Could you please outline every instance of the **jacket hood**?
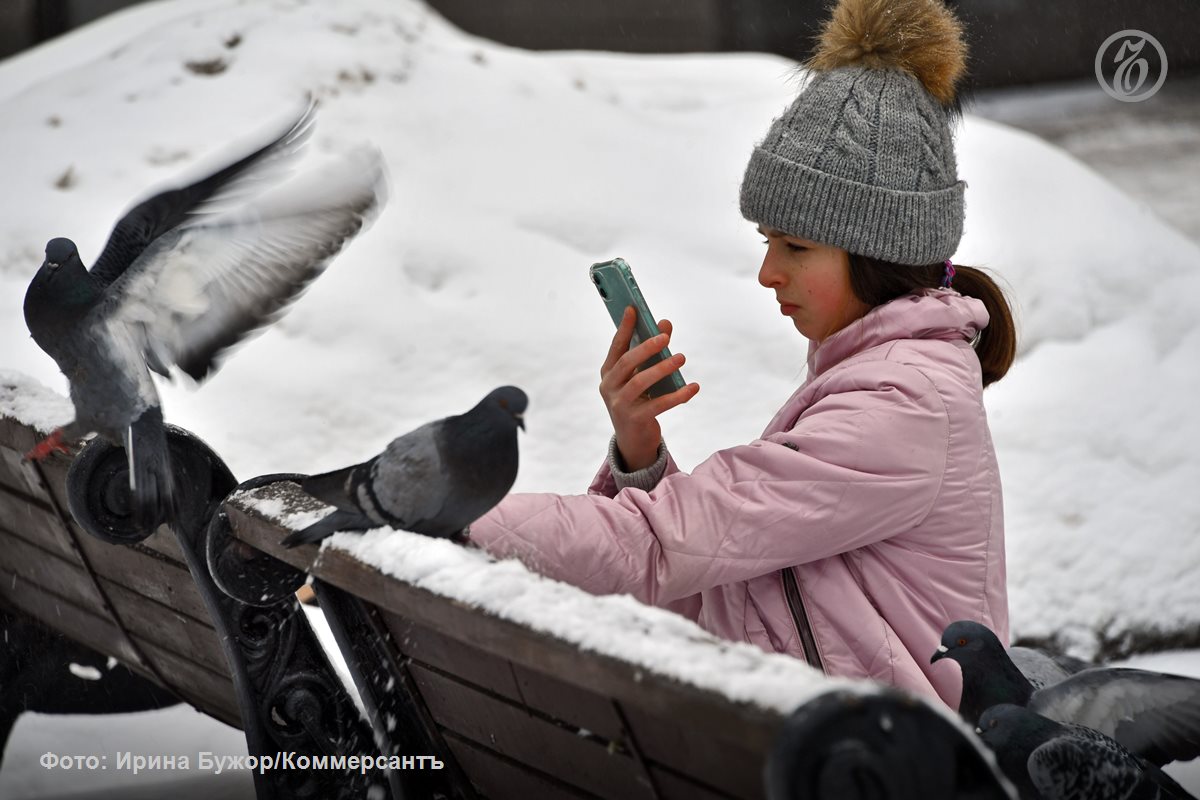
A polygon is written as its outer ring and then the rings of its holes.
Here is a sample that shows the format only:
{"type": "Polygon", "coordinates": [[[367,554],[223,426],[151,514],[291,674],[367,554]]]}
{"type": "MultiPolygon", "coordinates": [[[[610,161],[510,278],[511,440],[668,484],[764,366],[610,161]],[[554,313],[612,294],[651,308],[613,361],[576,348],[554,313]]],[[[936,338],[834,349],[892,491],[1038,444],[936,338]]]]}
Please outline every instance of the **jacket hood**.
{"type": "Polygon", "coordinates": [[[872,309],[863,317],[830,336],[820,343],[810,342],[808,356],[809,381],[849,357],[890,341],[909,339],[925,339],[951,341],[970,341],[989,323],[989,315],[982,301],[948,289],[933,288],[914,291],[872,309]]]}

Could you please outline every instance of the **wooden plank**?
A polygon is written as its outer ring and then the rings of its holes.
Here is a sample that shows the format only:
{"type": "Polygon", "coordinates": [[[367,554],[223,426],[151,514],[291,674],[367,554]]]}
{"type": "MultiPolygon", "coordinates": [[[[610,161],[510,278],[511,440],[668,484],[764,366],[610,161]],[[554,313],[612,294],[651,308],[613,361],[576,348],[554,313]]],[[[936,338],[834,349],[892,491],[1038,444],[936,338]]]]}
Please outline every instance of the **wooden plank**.
{"type": "MultiPolygon", "coordinates": [[[[155,601],[108,581],[105,586],[116,612],[129,631],[139,633],[139,638],[154,641],[182,658],[196,658],[209,668],[228,676],[228,669],[215,630],[202,618],[191,618],[155,601]]],[[[0,531],[0,551],[3,555],[0,565],[0,580],[5,581],[9,594],[41,587],[72,606],[64,610],[62,603],[56,603],[55,616],[73,613],[72,609],[84,609],[94,615],[108,619],[107,610],[91,579],[83,569],[37,548],[16,537],[0,531]]],[[[118,646],[126,648],[125,662],[139,663],[113,621],[112,628],[117,639],[103,651],[110,652],[118,646]]]]}
{"type": "Polygon", "coordinates": [[[446,737],[446,741],[458,763],[479,793],[490,800],[528,800],[533,797],[539,800],[591,800],[596,797],[533,770],[474,743],[451,734],[446,737]]]}
{"type": "Polygon", "coordinates": [[[756,751],[712,736],[710,731],[683,726],[671,718],[659,716],[625,705],[625,714],[639,748],[645,758],[672,768],[712,787],[737,797],[762,797],[765,792],[762,775],[766,750],[756,751]]]}
{"type": "Polygon", "coordinates": [[[779,712],[733,701],[715,692],[685,684],[609,656],[594,653],[582,654],[575,645],[391,578],[337,549],[323,549],[317,561],[312,561],[314,548],[303,547],[287,550],[278,544],[286,532],[273,522],[234,502],[226,507],[235,535],[255,547],[352,593],[377,606],[486,652],[546,674],[554,675],[602,695],[618,700],[625,708],[639,708],[649,714],[675,720],[683,729],[697,729],[713,740],[756,753],[766,753],[785,719],[779,712]]]}
{"type": "Polygon", "coordinates": [[[125,628],[140,641],[150,642],[187,660],[193,661],[229,679],[230,672],[219,637],[213,626],[204,619],[194,618],[104,579],[102,585],[125,628]]]}
{"type": "Polygon", "coordinates": [[[208,611],[187,567],[157,552],[135,545],[129,546],[113,545],[83,534],[79,540],[79,544],[97,575],[159,602],[172,607],[196,619],[209,620],[208,611]]]}
{"type": "Polygon", "coordinates": [[[630,798],[651,798],[653,794],[632,757],[537,716],[532,715],[522,708],[412,663],[410,668],[427,707],[439,726],[520,763],[526,764],[571,785],[603,797],[630,798]]]}
{"type": "Polygon", "coordinates": [[[51,509],[34,501],[30,497],[13,494],[4,488],[0,488],[0,528],[14,534],[38,547],[51,552],[73,563],[81,563],[60,519],[51,509]]]}
{"type": "MultiPolygon", "coordinates": [[[[740,796],[725,793],[704,785],[694,782],[684,775],[651,763],[650,772],[662,800],[736,800],[740,796]]],[[[757,799],[760,795],[748,795],[757,799]]]]}
{"type": "Polygon", "coordinates": [[[0,445],[0,485],[21,494],[27,494],[44,504],[48,504],[48,498],[44,491],[36,471],[32,465],[23,461],[23,453],[0,445]]]}
{"type": "Polygon", "coordinates": [[[402,654],[419,662],[454,674],[461,679],[518,702],[522,699],[508,661],[475,648],[412,622],[395,614],[383,612],[382,618],[402,654]]]}
{"type": "Polygon", "coordinates": [[[385,611],[383,617],[399,649],[406,656],[454,675],[459,679],[482,687],[549,716],[589,731],[610,740],[620,740],[623,735],[622,725],[608,698],[540,672],[515,664],[385,611]]]}
{"type": "Polygon", "coordinates": [[[184,697],[199,710],[234,727],[243,728],[234,685],[230,677],[216,673],[196,663],[159,647],[155,643],[138,639],[138,643],[154,661],[163,675],[173,682],[172,690],[184,697]]]}
{"type": "Polygon", "coordinates": [[[35,546],[8,532],[0,531],[0,568],[9,574],[9,591],[15,591],[17,587],[33,584],[44,587],[50,591],[95,614],[105,615],[104,605],[91,580],[80,564],[61,558],[35,546]]]}
{"type": "Polygon", "coordinates": [[[514,665],[513,669],[523,698],[528,706],[557,719],[563,720],[609,740],[620,741],[627,738],[623,725],[610,699],[542,672],[536,671],[520,665],[514,665]]]}

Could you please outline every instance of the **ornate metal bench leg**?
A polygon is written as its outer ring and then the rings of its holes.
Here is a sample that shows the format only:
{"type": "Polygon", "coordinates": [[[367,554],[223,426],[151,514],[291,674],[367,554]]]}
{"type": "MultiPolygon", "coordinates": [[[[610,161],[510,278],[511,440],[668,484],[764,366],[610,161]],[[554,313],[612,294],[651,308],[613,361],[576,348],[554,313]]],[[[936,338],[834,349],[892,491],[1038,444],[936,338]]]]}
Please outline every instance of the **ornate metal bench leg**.
{"type": "Polygon", "coordinates": [[[786,723],[769,756],[765,770],[768,800],[835,797],[845,800],[924,800],[928,798],[961,798],[973,800],[1006,800],[1013,797],[993,763],[986,759],[982,744],[969,740],[966,733],[928,707],[897,692],[864,695],[837,690],[818,697],[796,710],[786,723]]]}
{"type": "MultiPolygon", "coordinates": [[[[228,468],[207,445],[187,431],[168,425],[168,436],[176,481],[177,520],[172,527],[219,636],[233,677],[250,756],[293,755],[279,767],[253,772],[258,800],[385,798],[390,794],[386,777],[380,769],[358,770],[358,757],[379,757],[370,729],[327,660],[293,593],[305,580],[304,574],[241,545],[229,535],[228,522],[220,512],[221,503],[238,485],[228,468]],[[355,755],[355,768],[330,768],[355,755]],[[315,756],[318,769],[308,769],[315,756]]],[[[138,529],[128,512],[128,477],[123,450],[94,439],[76,459],[67,477],[68,502],[81,528],[106,542],[124,544],[140,541],[153,532],[138,529]]],[[[268,476],[249,483],[269,482],[277,476],[268,476]]]]}

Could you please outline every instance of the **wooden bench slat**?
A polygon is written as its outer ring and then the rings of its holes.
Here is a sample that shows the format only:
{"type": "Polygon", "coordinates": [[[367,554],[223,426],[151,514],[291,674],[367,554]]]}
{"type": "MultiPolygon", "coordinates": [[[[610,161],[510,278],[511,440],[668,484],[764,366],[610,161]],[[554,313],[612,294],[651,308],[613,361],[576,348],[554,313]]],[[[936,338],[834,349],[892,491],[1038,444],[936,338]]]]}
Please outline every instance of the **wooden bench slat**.
{"type": "Polygon", "coordinates": [[[762,782],[763,756],[737,744],[715,738],[707,731],[697,736],[697,731],[672,719],[651,714],[639,709],[625,705],[625,714],[639,748],[646,758],[687,774],[715,788],[737,796],[746,796],[746,787],[755,787],[749,796],[760,797],[766,792],[762,782]]]}
{"type": "Polygon", "coordinates": [[[605,797],[652,798],[652,793],[637,775],[630,756],[527,712],[522,708],[411,663],[410,668],[427,707],[439,726],[521,763],[525,763],[573,786],[605,797]]]}
{"type": "Polygon", "coordinates": [[[610,740],[619,740],[623,734],[622,724],[607,698],[560,680],[554,677],[479,651],[442,634],[384,611],[383,617],[400,651],[406,656],[454,675],[461,680],[475,684],[546,715],[587,730],[610,740]]]}
{"type": "Polygon", "coordinates": [[[101,582],[125,628],[140,642],[150,642],[187,660],[193,661],[231,680],[230,673],[219,638],[213,626],[205,620],[194,619],[107,580],[101,582]]]}
{"type": "MultiPolygon", "coordinates": [[[[42,549],[7,531],[0,530],[0,545],[5,551],[3,567],[11,576],[7,579],[11,585],[14,575],[17,589],[24,585],[39,585],[83,608],[88,609],[94,614],[103,614],[104,605],[90,578],[79,562],[71,561],[42,549]]],[[[7,591],[12,591],[12,587],[4,587],[7,591]]]]}
{"type": "Polygon", "coordinates": [[[595,800],[596,796],[565,785],[527,767],[505,758],[472,742],[448,734],[446,741],[452,753],[479,792],[489,800],[528,800],[532,798],[551,800],[595,800]]]}
{"type": "Polygon", "coordinates": [[[5,446],[0,446],[0,486],[8,488],[19,494],[27,495],[40,503],[48,505],[49,501],[34,468],[31,464],[23,462],[23,453],[5,446]]]}
{"type": "Polygon", "coordinates": [[[85,535],[79,540],[79,544],[98,576],[181,611],[197,619],[208,620],[208,611],[188,569],[183,565],[157,552],[145,549],[140,545],[113,545],[85,535]]]}
{"type": "Polygon", "coordinates": [[[76,564],[81,563],[60,518],[51,510],[26,496],[14,494],[4,488],[0,488],[0,528],[76,564]]]}

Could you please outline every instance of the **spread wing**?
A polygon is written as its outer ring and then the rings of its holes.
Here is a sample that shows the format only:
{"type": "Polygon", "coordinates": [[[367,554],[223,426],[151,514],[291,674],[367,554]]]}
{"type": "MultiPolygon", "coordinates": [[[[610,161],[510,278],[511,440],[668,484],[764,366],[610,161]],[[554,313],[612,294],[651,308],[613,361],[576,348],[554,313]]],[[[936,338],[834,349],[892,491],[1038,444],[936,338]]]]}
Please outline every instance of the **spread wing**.
{"type": "Polygon", "coordinates": [[[389,523],[396,527],[408,528],[435,517],[442,511],[449,493],[449,486],[436,440],[436,430],[441,421],[426,424],[393,441],[375,463],[371,484],[375,500],[389,523]]]}
{"type": "Polygon", "coordinates": [[[1029,703],[1029,709],[1060,722],[1083,725],[1112,737],[1130,751],[1159,766],[1174,760],[1187,760],[1200,755],[1200,680],[1129,668],[1097,668],[1082,671],[1053,686],[1036,692],[1029,703]]]}
{"type": "Polygon", "coordinates": [[[156,239],[188,221],[189,217],[207,204],[216,205],[230,201],[260,185],[280,179],[310,136],[314,121],[315,105],[310,102],[301,115],[287,126],[286,130],[261,148],[208,176],[187,186],[161,192],[136,205],[119,220],[90,273],[102,286],[108,286],[123,275],[156,239]]]}
{"type": "Polygon", "coordinates": [[[324,269],[349,239],[363,227],[384,200],[384,176],[381,154],[368,148],[256,197],[236,208],[195,217],[157,238],[111,286],[98,312],[134,332],[150,367],[164,376],[172,363],[198,381],[215,369],[219,355],[251,332],[273,321],[324,269]]]}

